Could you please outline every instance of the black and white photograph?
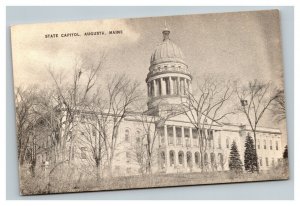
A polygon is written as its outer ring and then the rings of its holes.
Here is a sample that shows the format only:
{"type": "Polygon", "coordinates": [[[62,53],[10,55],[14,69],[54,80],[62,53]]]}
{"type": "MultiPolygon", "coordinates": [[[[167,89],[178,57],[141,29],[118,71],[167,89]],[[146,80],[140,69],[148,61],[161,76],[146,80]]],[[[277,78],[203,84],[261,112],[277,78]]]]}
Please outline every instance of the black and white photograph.
{"type": "Polygon", "coordinates": [[[11,38],[16,130],[19,177],[19,190],[21,195],[28,195],[133,189],[264,181],[289,179],[288,143],[280,19],[280,10],[251,11],[118,19],[70,21],[47,23],[21,24],[11,26],[11,38]]]}

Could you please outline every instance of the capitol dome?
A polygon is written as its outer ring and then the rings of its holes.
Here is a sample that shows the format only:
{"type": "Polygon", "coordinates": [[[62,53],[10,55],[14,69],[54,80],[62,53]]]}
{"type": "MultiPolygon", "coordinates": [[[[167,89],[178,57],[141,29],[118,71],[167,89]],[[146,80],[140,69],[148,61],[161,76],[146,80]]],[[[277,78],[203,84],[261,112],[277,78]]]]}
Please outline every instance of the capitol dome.
{"type": "Polygon", "coordinates": [[[163,42],[158,45],[154,51],[151,56],[150,64],[153,65],[166,62],[176,62],[185,63],[184,60],[184,56],[181,50],[176,44],[172,42],[169,38],[170,31],[167,28],[163,30],[163,38],[164,36],[163,42]]]}

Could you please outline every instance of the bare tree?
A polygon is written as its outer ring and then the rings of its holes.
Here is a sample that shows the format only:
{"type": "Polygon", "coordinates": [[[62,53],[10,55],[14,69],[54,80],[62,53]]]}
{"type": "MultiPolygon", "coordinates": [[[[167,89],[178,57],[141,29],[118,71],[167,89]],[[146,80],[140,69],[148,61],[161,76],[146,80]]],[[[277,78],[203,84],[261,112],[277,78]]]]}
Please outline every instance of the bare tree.
{"type": "Polygon", "coordinates": [[[88,123],[93,129],[97,131],[97,142],[92,148],[95,160],[96,165],[100,165],[101,160],[105,160],[100,154],[105,154],[105,158],[107,166],[109,171],[109,175],[113,174],[112,173],[112,166],[115,155],[116,148],[118,147],[119,127],[124,119],[133,109],[133,104],[138,101],[141,95],[139,87],[140,84],[136,81],[133,81],[125,75],[121,74],[122,75],[115,75],[111,78],[107,78],[108,80],[104,83],[104,87],[99,87],[96,94],[93,96],[91,101],[84,106],[89,110],[90,115],[93,120],[88,123]]]}
{"type": "Polygon", "coordinates": [[[277,93],[277,98],[275,99],[271,109],[275,117],[275,120],[278,122],[280,122],[286,119],[286,110],[285,103],[286,105],[285,99],[284,90],[278,90],[277,93]]]}
{"type": "Polygon", "coordinates": [[[213,138],[213,134],[211,129],[213,125],[224,118],[228,115],[234,113],[230,111],[226,111],[226,105],[231,97],[233,92],[231,88],[231,83],[229,82],[222,84],[214,79],[207,77],[209,78],[205,78],[203,83],[199,82],[196,89],[195,94],[194,94],[187,90],[186,92],[186,96],[182,98],[183,111],[195,128],[196,129],[199,143],[200,159],[201,159],[200,164],[201,171],[204,171],[205,164],[204,163],[204,155],[207,149],[207,143],[213,138]]]}
{"type": "MultiPolygon", "coordinates": [[[[274,101],[278,98],[278,92],[277,94],[273,88],[272,90],[272,86],[271,82],[265,83],[256,80],[249,82],[247,86],[242,87],[238,87],[237,83],[235,87],[235,91],[239,100],[241,104],[236,109],[243,114],[246,118],[250,126],[253,133],[254,139],[254,144],[256,156],[257,156],[256,135],[257,127],[260,121],[265,113],[269,108],[274,101]]],[[[256,161],[256,168],[259,173],[258,161],[256,161]]]]}
{"type": "Polygon", "coordinates": [[[73,132],[74,127],[76,127],[77,123],[76,118],[81,108],[85,105],[89,95],[92,89],[95,85],[99,76],[101,71],[102,71],[105,58],[104,54],[102,54],[95,65],[91,64],[87,65],[79,62],[76,62],[72,70],[73,74],[72,78],[70,82],[60,74],[55,74],[53,70],[49,69],[49,72],[54,83],[56,94],[57,107],[56,108],[60,113],[58,118],[56,118],[58,127],[57,128],[56,135],[57,144],[56,146],[58,151],[57,156],[58,154],[59,161],[66,162],[70,160],[70,148],[67,148],[66,142],[70,142],[71,146],[74,137],[73,132]]]}
{"type": "Polygon", "coordinates": [[[142,131],[143,135],[142,144],[140,144],[140,148],[144,150],[140,153],[144,155],[145,156],[140,158],[145,159],[145,165],[146,173],[151,174],[152,172],[152,168],[157,156],[157,150],[155,150],[159,140],[159,137],[161,137],[164,129],[163,124],[169,119],[171,115],[166,115],[162,116],[150,115],[146,113],[148,112],[144,112],[135,116],[136,120],[141,123],[142,127],[142,131]]]}

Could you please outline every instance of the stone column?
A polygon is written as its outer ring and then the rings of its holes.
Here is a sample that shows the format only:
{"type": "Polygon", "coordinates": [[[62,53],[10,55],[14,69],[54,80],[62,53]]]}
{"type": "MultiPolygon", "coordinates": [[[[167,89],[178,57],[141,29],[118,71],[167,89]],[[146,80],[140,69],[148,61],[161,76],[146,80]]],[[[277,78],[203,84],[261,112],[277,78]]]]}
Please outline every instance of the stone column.
{"type": "Polygon", "coordinates": [[[190,126],[189,130],[190,134],[190,143],[191,147],[194,146],[194,141],[192,132],[192,128],[190,126]]]}
{"type": "Polygon", "coordinates": [[[183,81],[184,85],[183,83],[184,95],[185,95],[188,93],[186,92],[188,87],[187,84],[187,79],[184,78],[183,81]]]}
{"type": "Polygon", "coordinates": [[[177,83],[176,81],[177,89],[177,94],[180,95],[181,94],[180,91],[180,79],[181,78],[177,77],[177,83]]]}
{"type": "Polygon", "coordinates": [[[183,146],[185,143],[184,129],[184,127],[181,127],[182,137],[181,138],[181,142],[183,146]]]}
{"type": "Polygon", "coordinates": [[[170,91],[170,95],[173,95],[174,91],[173,90],[173,82],[172,77],[169,77],[170,91]]]}
{"type": "Polygon", "coordinates": [[[165,144],[167,141],[169,144],[169,141],[167,131],[167,125],[164,125],[164,138],[165,142],[164,140],[165,144]]]}
{"type": "Polygon", "coordinates": [[[172,136],[173,140],[174,146],[176,142],[177,145],[176,129],[174,125],[173,128],[173,138],[172,136]]]}

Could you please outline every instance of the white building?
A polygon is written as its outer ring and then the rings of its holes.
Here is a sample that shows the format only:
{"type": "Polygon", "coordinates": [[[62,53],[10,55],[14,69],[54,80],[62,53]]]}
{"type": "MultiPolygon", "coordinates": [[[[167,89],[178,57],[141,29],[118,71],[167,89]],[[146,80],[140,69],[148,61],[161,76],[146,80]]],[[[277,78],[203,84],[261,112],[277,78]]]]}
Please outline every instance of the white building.
{"type": "MultiPolygon", "coordinates": [[[[142,121],[137,117],[141,114],[134,114],[127,116],[120,126],[115,154],[112,166],[113,176],[136,175],[144,172],[144,167],[145,163],[142,157],[139,157],[136,150],[148,146],[144,143],[146,135],[144,125],[146,123],[152,132],[148,132],[149,138],[155,138],[153,145],[153,152],[152,173],[161,173],[200,172],[200,161],[199,142],[196,130],[186,115],[182,114],[173,115],[164,122],[159,122],[161,116],[171,112],[178,111],[179,105],[186,100],[186,92],[192,92],[192,76],[184,59],[183,54],[179,47],[169,39],[170,30],[166,29],[163,32],[163,40],[154,51],[151,57],[149,72],[146,78],[149,99],[147,105],[148,106],[147,117],[142,121]],[[155,134],[155,127],[157,131],[155,134]]],[[[204,160],[205,170],[210,171],[229,170],[228,162],[231,145],[234,140],[237,144],[242,162],[243,162],[245,140],[247,135],[253,136],[250,127],[243,125],[238,125],[219,123],[213,123],[211,129],[203,130],[208,138],[207,150],[204,154],[204,160]]],[[[259,161],[260,170],[267,170],[278,163],[282,156],[281,133],[279,129],[275,129],[260,127],[257,130],[257,150],[259,161]]],[[[88,144],[84,145],[80,140],[84,132],[79,129],[77,133],[77,141],[74,145],[74,154],[72,158],[83,164],[89,161],[90,151],[88,144]]],[[[105,173],[106,166],[103,162],[103,172],[105,173]]]]}

